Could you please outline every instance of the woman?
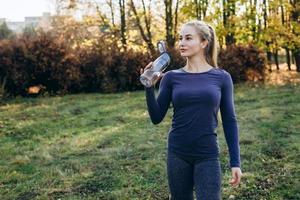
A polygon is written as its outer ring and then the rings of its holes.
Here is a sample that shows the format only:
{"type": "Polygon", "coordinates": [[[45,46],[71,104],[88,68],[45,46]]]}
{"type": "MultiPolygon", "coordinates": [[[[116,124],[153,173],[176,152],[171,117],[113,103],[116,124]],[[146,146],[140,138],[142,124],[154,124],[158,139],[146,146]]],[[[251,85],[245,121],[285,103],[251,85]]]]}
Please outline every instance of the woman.
{"type": "MultiPolygon", "coordinates": [[[[233,91],[234,89],[231,75],[223,69],[217,67],[217,42],[214,29],[208,24],[202,21],[194,20],[184,24],[181,28],[180,35],[179,47],[181,55],[186,58],[186,65],[176,70],[170,70],[158,78],[151,87],[145,87],[148,111],[153,124],[157,124],[161,122],[165,116],[171,101],[174,108],[174,112],[172,122],[172,126],[169,131],[167,159],[167,167],[168,183],[172,200],[193,200],[193,189],[195,189],[197,200],[217,200],[221,199],[221,184],[222,177],[219,156],[219,147],[217,137],[216,129],[218,125],[218,112],[220,108],[223,128],[230,155],[230,166],[232,174],[231,185],[235,188],[240,182],[242,174],[240,167],[240,153],[238,129],[238,124],[235,112],[233,91]],[[162,77],[160,84],[159,93],[156,100],[153,85],[162,77]]],[[[146,69],[151,67],[152,61],[144,68],[146,69]]],[[[139,73],[143,73],[143,68],[139,73]]]]}

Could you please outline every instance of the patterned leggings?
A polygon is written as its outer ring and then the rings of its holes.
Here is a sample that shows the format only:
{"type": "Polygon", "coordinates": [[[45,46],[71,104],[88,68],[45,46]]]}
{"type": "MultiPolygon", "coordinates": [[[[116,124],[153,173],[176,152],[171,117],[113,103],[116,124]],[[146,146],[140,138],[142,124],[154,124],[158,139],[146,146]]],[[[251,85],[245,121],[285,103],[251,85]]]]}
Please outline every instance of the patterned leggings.
{"type": "Polygon", "coordinates": [[[168,151],[167,158],[167,171],[169,188],[171,195],[171,200],[194,200],[193,190],[195,187],[196,199],[199,200],[221,200],[221,186],[222,180],[221,167],[220,163],[219,158],[212,159],[208,160],[197,160],[183,157],[168,151]]]}

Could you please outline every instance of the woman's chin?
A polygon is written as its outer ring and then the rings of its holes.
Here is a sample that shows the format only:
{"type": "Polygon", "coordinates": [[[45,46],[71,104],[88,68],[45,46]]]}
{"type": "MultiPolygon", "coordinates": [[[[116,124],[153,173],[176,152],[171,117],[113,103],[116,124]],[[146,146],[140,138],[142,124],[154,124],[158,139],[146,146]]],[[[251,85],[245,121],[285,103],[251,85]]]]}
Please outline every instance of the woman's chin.
{"type": "Polygon", "coordinates": [[[191,55],[187,53],[182,52],[180,53],[182,57],[190,57],[191,55]]]}
{"type": "Polygon", "coordinates": [[[180,52],[181,56],[185,57],[189,56],[189,54],[184,52],[180,52]]]}

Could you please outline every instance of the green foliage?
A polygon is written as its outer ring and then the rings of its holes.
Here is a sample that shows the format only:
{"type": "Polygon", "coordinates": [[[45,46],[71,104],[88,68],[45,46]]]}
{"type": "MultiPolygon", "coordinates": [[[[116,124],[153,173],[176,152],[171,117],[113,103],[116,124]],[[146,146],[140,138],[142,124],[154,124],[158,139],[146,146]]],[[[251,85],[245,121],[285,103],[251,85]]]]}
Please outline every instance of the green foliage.
{"type": "Polygon", "coordinates": [[[9,29],[6,23],[4,22],[5,23],[0,23],[0,40],[6,39],[10,39],[14,37],[14,35],[13,31],[9,29]]]}
{"type": "Polygon", "coordinates": [[[38,35],[38,34],[34,27],[32,26],[27,26],[23,29],[22,33],[24,37],[29,37],[27,38],[32,37],[37,37],[38,35]]]}

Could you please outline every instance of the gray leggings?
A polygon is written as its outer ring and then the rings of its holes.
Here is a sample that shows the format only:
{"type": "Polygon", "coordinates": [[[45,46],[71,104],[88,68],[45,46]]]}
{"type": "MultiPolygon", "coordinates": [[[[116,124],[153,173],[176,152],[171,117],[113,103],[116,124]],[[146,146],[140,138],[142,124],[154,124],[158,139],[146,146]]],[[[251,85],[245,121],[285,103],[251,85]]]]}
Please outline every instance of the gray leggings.
{"type": "Polygon", "coordinates": [[[222,180],[221,167],[219,159],[220,158],[216,158],[207,160],[197,160],[183,157],[168,151],[167,158],[167,171],[169,188],[171,195],[171,200],[194,200],[193,190],[195,186],[196,200],[221,200],[221,178],[222,180]]]}

